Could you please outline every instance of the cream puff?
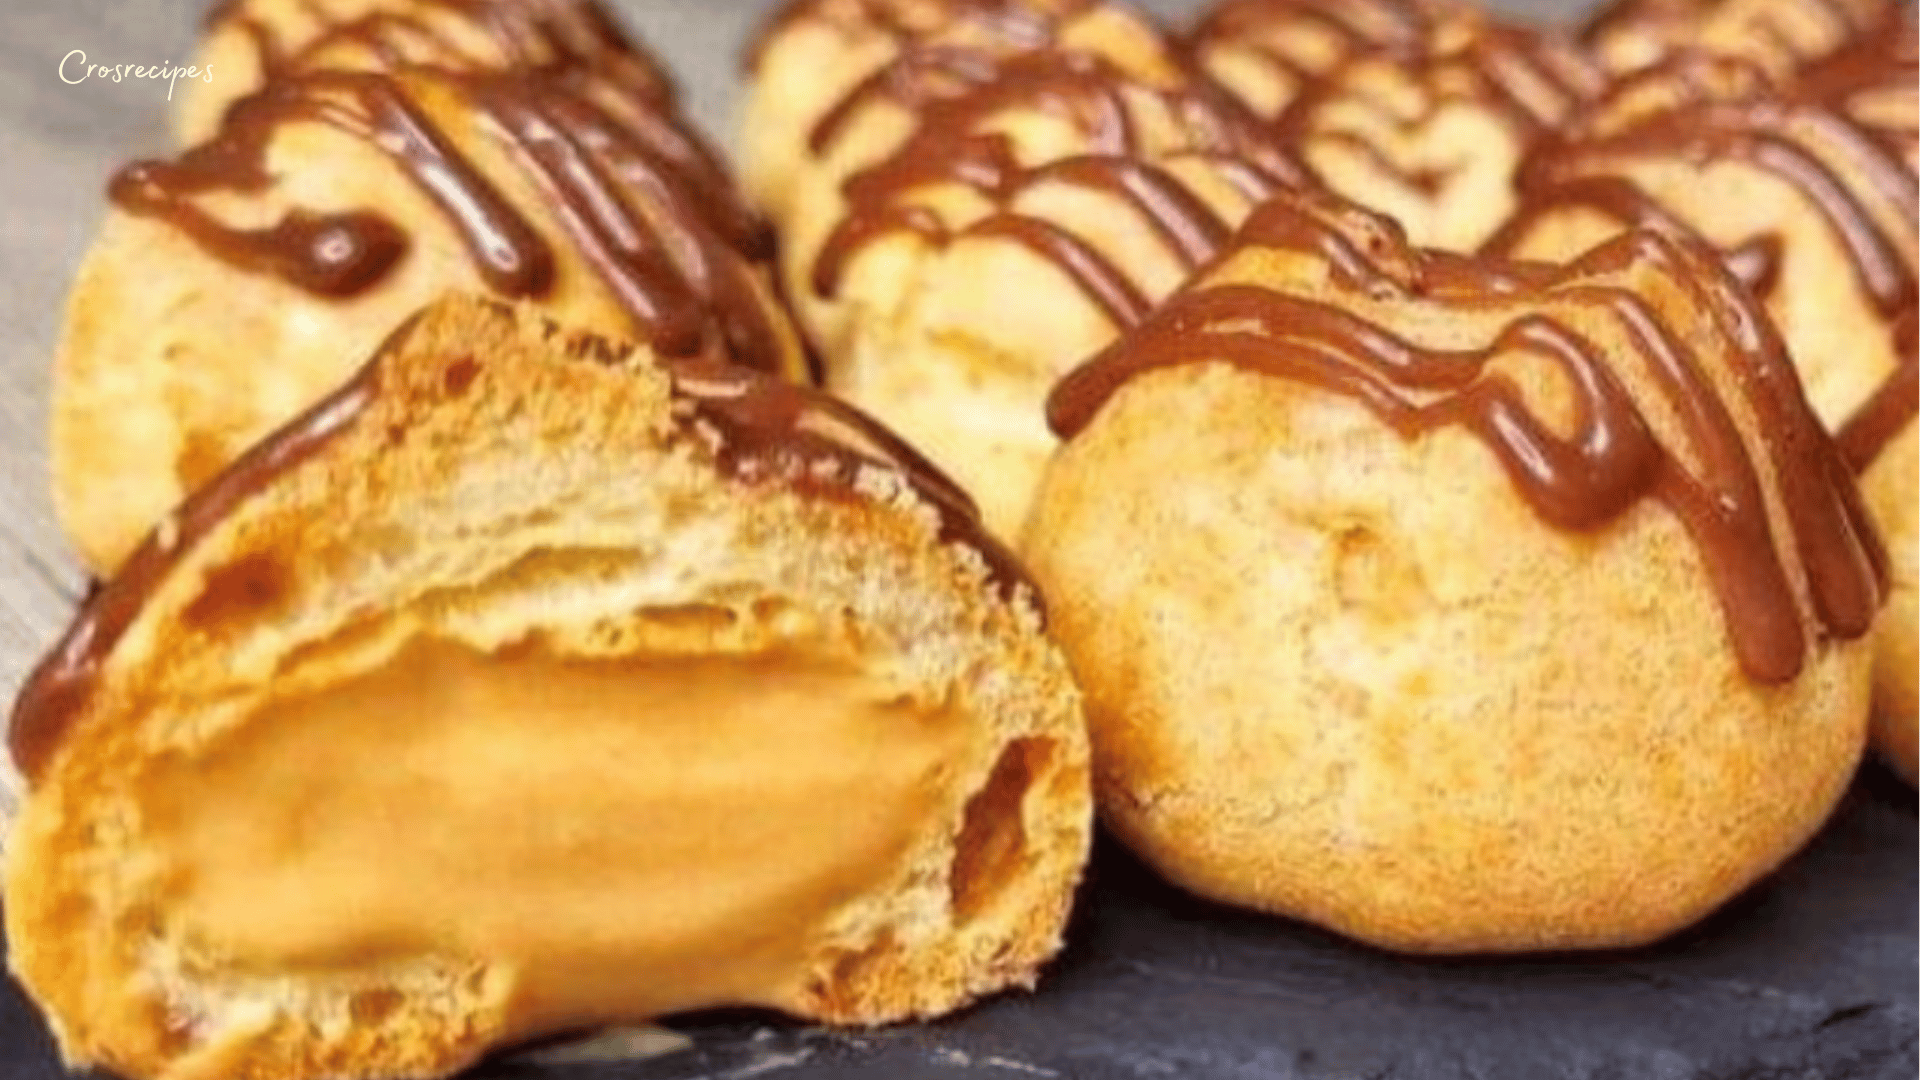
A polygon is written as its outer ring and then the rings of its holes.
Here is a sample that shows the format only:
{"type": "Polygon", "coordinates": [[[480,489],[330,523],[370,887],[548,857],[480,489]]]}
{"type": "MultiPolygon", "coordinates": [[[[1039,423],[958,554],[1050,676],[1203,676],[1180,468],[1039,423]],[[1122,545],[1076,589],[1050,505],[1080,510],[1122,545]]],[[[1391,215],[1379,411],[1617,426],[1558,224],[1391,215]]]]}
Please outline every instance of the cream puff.
{"type": "Polygon", "coordinates": [[[1114,832],[1172,880],[1204,896],[1301,918],[1392,950],[1457,953],[1617,947],[1649,942],[1697,920],[1783,861],[1821,825],[1852,777],[1866,734],[1873,623],[1883,595],[1884,560],[1843,458],[1811,412],[1766,315],[1697,243],[1650,230],[1630,233],[1563,266],[1471,259],[1413,248],[1390,220],[1327,200],[1280,196],[1264,205],[1214,267],[1053,391],[1049,416],[1066,442],[1045,473],[1022,546],[1087,700],[1099,807],[1114,832]]]}
{"type": "Polygon", "coordinates": [[[194,146],[215,136],[229,107],[273,80],[303,68],[389,70],[404,66],[427,66],[476,73],[507,70],[554,75],[587,68],[622,83],[627,92],[668,107],[675,91],[661,64],[625,35],[596,0],[222,0],[206,16],[206,33],[194,57],[195,66],[212,73],[206,80],[186,83],[171,118],[180,145],[194,146]]]}
{"type": "Polygon", "coordinates": [[[1688,51],[1741,59],[1779,76],[1859,41],[1897,30],[1900,6],[1890,0],[1616,0],[1601,7],[1586,23],[1581,34],[1584,46],[1612,73],[1623,74],[1641,70],[1688,51]]]}
{"type": "Polygon", "coordinates": [[[1212,254],[1254,202],[1299,179],[1293,163],[1270,151],[1250,116],[1191,69],[1179,49],[1148,23],[1118,7],[1099,3],[994,3],[972,0],[800,0],[777,15],[755,51],[742,145],[746,183],[779,230],[782,276],[799,321],[821,356],[828,385],[899,429],[980,498],[989,526],[1007,534],[1021,521],[1033,482],[1054,444],[1041,413],[1045,392],[1057,377],[1133,323],[1212,254]]]}
{"type": "Polygon", "coordinates": [[[1477,247],[1513,210],[1512,178],[1526,148],[1601,90],[1601,73],[1570,40],[1504,23],[1470,5],[1422,0],[1387,0],[1349,5],[1315,0],[1232,0],[1203,21],[1193,40],[1198,57],[1214,78],[1271,124],[1274,139],[1301,160],[1318,183],[1360,204],[1396,218],[1416,244],[1466,252],[1477,247]]]}
{"type": "Polygon", "coordinates": [[[52,451],[56,508],[85,562],[98,573],[112,569],[162,513],[256,440],[338,385],[401,318],[452,286],[538,301],[574,322],[644,339],[669,356],[722,355],[768,370],[804,372],[803,352],[759,262],[767,239],[715,160],[647,81],[610,62],[550,69],[478,70],[393,57],[391,66],[367,68],[368,54],[347,50],[336,67],[322,37],[319,54],[294,51],[277,62],[265,85],[225,109],[218,132],[175,158],[130,164],[110,182],[111,211],[76,277],[53,375],[52,451]]]}
{"type": "Polygon", "coordinates": [[[1076,691],[1018,564],[983,531],[967,498],[886,430],[828,396],[719,361],[664,359],[652,350],[557,326],[526,304],[453,297],[406,324],[342,387],[234,462],[172,513],[92,599],[20,693],[9,738],[30,790],[8,845],[5,913],[11,970],[48,1016],[65,1062],[131,1077],[440,1077],[498,1046],[557,1031],[722,1005],[762,1006],[825,1022],[865,1024],[937,1014],[1033,977],[1057,946],[1092,825],[1084,732],[1076,691]]]}
{"type": "Polygon", "coordinates": [[[1709,240],[1765,304],[1779,327],[1814,408],[1854,461],[1891,553],[1893,594],[1880,630],[1876,743],[1904,775],[1915,774],[1917,585],[1920,574],[1920,508],[1914,496],[1920,468],[1911,433],[1916,404],[1913,333],[1920,261],[1920,80],[1912,26],[1862,40],[1783,76],[1772,76],[1745,62],[1680,57],[1623,81],[1593,112],[1540,146],[1521,171],[1522,208],[1488,247],[1532,258],[1561,258],[1635,225],[1688,229],[1709,240]]]}

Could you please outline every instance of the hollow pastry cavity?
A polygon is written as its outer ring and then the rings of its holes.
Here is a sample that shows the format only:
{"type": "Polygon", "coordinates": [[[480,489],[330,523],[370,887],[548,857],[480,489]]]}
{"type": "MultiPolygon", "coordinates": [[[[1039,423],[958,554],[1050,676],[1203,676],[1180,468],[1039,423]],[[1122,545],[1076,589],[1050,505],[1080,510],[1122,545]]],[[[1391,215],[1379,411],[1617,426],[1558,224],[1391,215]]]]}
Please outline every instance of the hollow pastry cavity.
{"type": "Polygon", "coordinates": [[[1428,953],[1626,946],[1656,939],[1696,920],[1779,863],[1819,827],[1852,775],[1865,735],[1872,628],[1885,564],[1841,455],[1819,428],[1763,314],[1695,243],[1651,231],[1624,236],[1563,267],[1471,260],[1412,248],[1389,220],[1317,200],[1281,197],[1261,207],[1222,262],[1054,391],[1049,414],[1066,441],[1045,474],[1022,545],[1087,698],[1099,806],[1117,835],[1175,881],[1205,896],[1299,917],[1388,948],[1428,953]]]}
{"type": "Polygon", "coordinates": [[[1296,154],[1318,183],[1360,204],[1395,218],[1418,245],[1466,251],[1477,247],[1513,210],[1511,180],[1525,149],[1600,91],[1600,73],[1574,45],[1552,34],[1504,24],[1470,5],[1414,0],[1341,4],[1312,0],[1233,0],[1214,10],[1194,35],[1195,52],[1210,74],[1269,123],[1278,145],[1296,154]]]}
{"type": "Polygon", "coordinates": [[[1686,229],[1707,239],[1762,301],[1779,328],[1813,406],[1857,468],[1892,557],[1892,598],[1880,628],[1875,741],[1904,774],[1913,775],[1916,713],[1914,593],[1920,547],[1920,508],[1913,497],[1920,460],[1899,448],[1916,412],[1915,365],[1916,269],[1920,260],[1920,77],[1912,26],[1860,40],[1778,77],[1742,61],[1681,59],[1664,62],[1620,83],[1591,114],[1539,146],[1521,171],[1522,208],[1488,248],[1531,258],[1560,259],[1629,228],[1647,225],[1686,229]]]}
{"type": "Polygon", "coordinates": [[[1091,3],[995,5],[951,0],[800,0],[773,20],[755,51],[742,145],[748,186],[780,229],[782,274],[800,323],[820,351],[829,385],[896,426],[980,498],[990,527],[1006,532],[1018,525],[1037,472],[1053,445],[1040,411],[1051,381],[1127,327],[1213,253],[1253,202],[1298,177],[1293,163],[1267,149],[1249,116],[1187,66],[1181,53],[1148,24],[1117,7],[1091,3]]]}
{"type": "MultiPolygon", "coordinates": [[[[556,58],[544,66],[491,68],[383,51],[414,23],[344,21],[302,46],[275,46],[266,83],[225,109],[217,132],[171,160],[137,162],[119,171],[108,188],[113,207],[75,282],[54,373],[52,443],[56,504],[64,526],[93,570],[111,570],[161,514],[254,441],[336,386],[404,316],[452,286],[538,301],[570,321],[645,340],[665,355],[724,355],[766,370],[803,374],[800,346],[759,264],[766,239],[713,156],[680,120],[652,67],[607,36],[600,52],[576,56],[563,29],[537,20],[518,25],[556,58]]],[[[381,8],[482,26],[499,5],[421,3],[381,8]]],[[[225,18],[265,27],[269,0],[252,0],[225,18]]],[[[257,48],[281,39],[262,29],[257,48]]]]}
{"type": "Polygon", "coordinates": [[[1027,985],[1055,948],[1089,839],[1086,748],[1076,693],[1018,565],[983,532],[966,498],[880,427],[835,401],[731,365],[673,362],[488,301],[449,299],[406,327],[347,386],[224,471],[162,526],[90,603],[20,696],[10,738],[31,789],[9,847],[6,914],[12,970],[50,1017],[66,1061],[132,1076],[440,1076],[502,1043],[597,1023],[721,1005],[759,1005],[826,1022],[871,1023],[936,1014],[1007,986],[1027,985]]]}

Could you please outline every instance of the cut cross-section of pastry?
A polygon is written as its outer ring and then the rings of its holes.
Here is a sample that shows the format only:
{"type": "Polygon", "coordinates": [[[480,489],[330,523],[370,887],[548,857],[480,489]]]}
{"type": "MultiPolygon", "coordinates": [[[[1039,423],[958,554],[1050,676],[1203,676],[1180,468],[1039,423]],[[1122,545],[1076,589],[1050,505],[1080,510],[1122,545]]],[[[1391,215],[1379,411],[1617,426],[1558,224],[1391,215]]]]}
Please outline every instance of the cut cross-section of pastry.
{"type": "Polygon", "coordinates": [[[828,384],[897,427],[980,498],[990,527],[1007,532],[1018,526],[1036,475],[1054,444],[1041,405],[1051,382],[1138,319],[1210,256],[1255,202],[1299,177],[1296,165],[1272,151],[1250,115],[1191,69],[1180,50],[1140,17],[1107,4],[971,0],[800,0],[775,19],[756,51],[743,144],[747,182],[780,229],[782,276],[801,324],[820,351],[828,384]]]}
{"type": "Polygon", "coordinates": [[[1591,53],[1612,72],[1624,74],[1653,66],[1688,51],[1749,61],[1775,74],[1785,74],[1856,42],[1897,31],[1901,5],[1891,0],[1619,0],[1601,7],[1586,23],[1582,36],[1591,53]]]}
{"type": "Polygon", "coordinates": [[[1862,473],[1862,484],[1891,550],[1893,591],[1880,631],[1876,741],[1904,774],[1915,775],[1916,716],[1920,713],[1916,649],[1920,546],[1920,454],[1915,454],[1915,325],[1920,255],[1920,70],[1913,26],[1862,39],[1784,76],[1771,76],[1743,61],[1679,57],[1623,81],[1589,114],[1539,146],[1521,170],[1522,208],[1487,247],[1530,258],[1560,259],[1634,226],[1656,225],[1689,230],[1713,243],[1731,269],[1763,300],[1783,336],[1814,408],[1862,473]]]}
{"type": "MultiPolygon", "coordinates": [[[[336,386],[402,318],[450,287],[540,301],[560,318],[645,341],[667,355],[723,355],[765,370],[804,375],[804,354],[761,264],[767,235],[740,201],[718,160],[684,124],[638,57],[494,69],[335,47],[323,36],[279,59],[266,83],[225,110],[218,131],[174,159],[130,164],[110,182],[113,207],[78,273],[55,366],[52,436],[56,503],[64,526],[93,570],[109,571],[164,511],[254,441],[336,386]]],[[[426,5],[429,9],[477,18],[497,4],[426,5]]]]}
{"type": "Polygon", "coordinates": [[[1444,0],[1390,0],[1353,4],[1309,0],[1231,0],[1200,25],[1192,46],[1211,75],[1270,124],[1277,144],[1298,156],[1317,181],[1347,198],[1397,219],[1417,245],[1464,251],[1475,249],[1513,211],[1512,178],[1526,148],[1601,90],[1600,72],[1569,40],[1497,21],[1477,8],[1444,0]]]}
{"type": "Polygon", "coordinates": [[[1565,266],[1481,261],[1411,248],[1391,221],[1350,208],[1282,196],[1261,207],[1217,266],[1054,391],[1049,411],[1066,441],[1042,482],[1022,547],[1086,696],[1100,809],[1118,834],[1174,880],[1207,896],[1304,918],[1393,949],[1455,952],[1624,946],[1656,939],[1699,918],[1780,863],[1821,825],[1855,771],[1866,731],[1873,626],[1884,590],[1884,558],[1840,451],[1819,427],[1764,313],[1700,244],[1649,230],[1624,236],[1565,266]]]}
{"type": "Polygon", "coordinates": [[[463,1068],[491,1047],[549,1032],[710,1006],[762,1006],[828,1022],[873,1023],[938,1013],[1033,978],[1055,949],[1090,840],[1087,750],[1076,690],[1016,562],[983,532],[966,497],[881,427],[828,396],[727,364],[662,361],[646,350],[558,327],[526,306],[452,297],[405,326],[338,392],[260,444],[186,502],[94,597],[20,694],[10,740],[30,790],[9,844],[5,911],[12,969],[48,1015],[66,1060],[134,1077],[425,1077],[463,1068]]]}

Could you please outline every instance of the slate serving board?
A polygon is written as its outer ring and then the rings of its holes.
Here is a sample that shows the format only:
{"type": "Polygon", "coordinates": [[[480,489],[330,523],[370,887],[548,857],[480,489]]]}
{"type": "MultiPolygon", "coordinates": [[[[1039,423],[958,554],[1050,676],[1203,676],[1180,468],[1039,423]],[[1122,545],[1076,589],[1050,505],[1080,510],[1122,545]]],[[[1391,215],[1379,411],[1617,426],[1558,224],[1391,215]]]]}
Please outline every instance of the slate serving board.
{"type": "MultiPolygon", "coordinates": [[[[1393,958],[1300,925],[1210,906],[1167,887],[1110,844],[1099,850],[1062,955],[1036,994],[1004,996],[939,1023],[864,1033],[831,1033],[755,1013],[680,1018],[671,1025],[693,1037],[692,1049],[640,1064],[547,1066],[507,1057],[482,1066],[475,1080],[1029,1080],[1216,1080],[1910,1080],[1920,1069],[1916,1048],[1916,812],[1913,792],[1870,765],[1829,826],[1802,855],[1701,926],[1656,948],[1607,955],[1444,961],[1393,958]]],[[[79,48],[95,63],[184,62],[196,32],[198,0],[0,0],[0,442],[0,690],[10,691],[64,622],[80,580],[53,523],[45,482],[46,369],[68,280],[102,210],[101,186],[116,161],[163,148],[164,87],[142,83],[64,85],[57,76],[60,58],[79,48]]],[[[609,0],[676,70],[693,115],[724,140],[737,96],[737,52],[769,0],[609,0]]],[[[52,1080],[61,1074],[42,1023],[11,983],[0,986],[0,1080],[52,1080]]],[[[1579,0],[1511,0],[1493,6],[1542,20],[1574,14],[1579,0]]],[[[1145,4],[1174,21],[1192,14],[1199,0],[1161,0],[1145,4]]]]}

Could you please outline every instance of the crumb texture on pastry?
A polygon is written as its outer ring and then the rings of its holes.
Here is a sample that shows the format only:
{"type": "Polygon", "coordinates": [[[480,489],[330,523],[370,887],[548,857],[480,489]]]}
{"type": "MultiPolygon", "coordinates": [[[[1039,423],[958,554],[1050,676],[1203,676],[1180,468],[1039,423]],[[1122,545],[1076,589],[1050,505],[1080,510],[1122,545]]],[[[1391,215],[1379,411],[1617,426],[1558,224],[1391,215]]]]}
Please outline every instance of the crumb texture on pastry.
{"type": "Polygon", "coordinates": [[[1779,863],[1819,827],[1850,778],[1865,738],[1871,626],[1881,601],[1884,561],[1845,463],[1808,408],[1764,315],[1697,243],[1651,231],[1626,235],[1563,267],[1466,259],[1412,248],[1390,221],[1320,199],[1279,198],[1262,207],[1218,266],[1054,391],[1050,417],[1067,441],[1045,474],[1022,545],[1088,700],[1099,805],[1116,832],[1172,879],[1206,896],[1304,918],[1388,948],[1442,953],[1624,946],[1654,940],[1699,918],[1779,863]]]}
{"type": "Polygon", "coordinates": [[[830,398],[732,365],[673,360],[552,323],[528,307],[456,297],[402,328],[354,380],[216,477],[162,526],[86,607],[17,702],[10,742],[32,786],[8,853],[6,914],[12,970],[49,1016],[66,1060],[136,1077],[442,1076],[500,1044],[558,1030],[723,1004],[761,1006],[832,1023],[875,1023],[936,1014],[1033,978],[1059,940],[1090,837],[1087,749],[1077,694],[1019,566],[982,528],[968,499],[884,429],[830,398]]]}
{"type": "Polygon", "coordinates": [[[555,0],[552,19],[503,3],[381,2],[360,17],[322,5],[299,5],[300,17],[324,23],[300,34],[292,12],[270,0],[246,0],[215,23],[260,51],[268,78],[255,90],[222,106],[217,128],[173,158],[129,164],[109,184],[113,208],[77,276],[55,365],[52,452],[60,519],[93,570],[109,571],[162,513],[249,445],[339,384],[395,324],[450,287],[540,301],[569,322],[644,340],[666,356],[724,355],[765,370],[804,374],[804,354],[761,266],[768,240],[714,155],[679,116],[664,80],[595,8],[555,0]],[[525,54],[525,63],[482,64],[454,46],[420,50],[466,20],[468,36],[525,54]]]}

